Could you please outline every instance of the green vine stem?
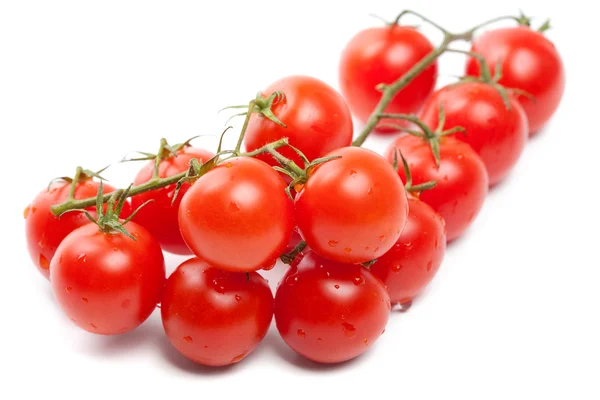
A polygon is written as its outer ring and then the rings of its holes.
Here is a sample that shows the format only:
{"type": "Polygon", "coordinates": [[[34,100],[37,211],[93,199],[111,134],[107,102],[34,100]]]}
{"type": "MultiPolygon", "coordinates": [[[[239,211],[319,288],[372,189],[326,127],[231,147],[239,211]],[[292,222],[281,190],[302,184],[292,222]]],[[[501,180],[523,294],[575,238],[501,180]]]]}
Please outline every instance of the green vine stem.
{"type": "MultiPolygon", "coordinates": [[[[123,194],[123,198],[131,197],[143,193],[161,188],[178,183],[181,179],[189,177],[189,170],[179,174],[163,178],[154,178],[142,184],[135,186],[131,186],[129,190],[123,194]]],[[[104,204],[110,200],[112,193],[102,194],[101,198],[94,197],[80,200],[70,199],[62,203],[52,206],[51,210],[55,215],[59,216],[70,210],[79,209],[84,209],[91,206],[96,205],[100,199],[104,204]]],[[[240,153],[240,156],[252,156],[267,153],[271,151],[288,145],[288,140],[285,138],[268,144],[250,153],[240,153]]],[[[218,157],[225,153],[231,153],[231,151],[227,151],[220,154],[219,153],[214,157],[218,157]]]]}
{"type": "Polygon", "coordinates": [[[397,80],[390,84],[383,84],[378,86],[382,91],[382,97],[359,135],[352,143],[355,146],[361,146],[376,126],[385,110],[394,97],[417,76],[440,56],[448,50],[450,44],[460,40],[471,41],[475,32],[479,29],[490,24],[505,20],[520,21],[519,17],[511,16],[502,16],[484,22],[475,26],[468,30],[461,33],[451,33],[436,23],[411,10],[405,10],[400,13],[393,23],[393,25],[398,24],[403,16],[411,14],[420,18],[424,21],[431,24],[442,32],[444,36],[441,44],[418,62],[407,72],[397,80]]]}

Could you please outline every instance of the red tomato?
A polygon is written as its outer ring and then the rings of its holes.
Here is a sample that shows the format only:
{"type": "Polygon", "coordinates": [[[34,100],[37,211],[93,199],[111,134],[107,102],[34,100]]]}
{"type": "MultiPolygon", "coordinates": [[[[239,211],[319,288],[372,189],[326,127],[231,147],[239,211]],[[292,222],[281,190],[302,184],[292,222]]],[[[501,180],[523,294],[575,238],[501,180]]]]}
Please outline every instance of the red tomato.
{"type": "MultiPolygon", "coordinates": [[[[555,112],[563,95],[565,83],[565,74],[562,60],[553,43],[542,34],[527,27],[515,27],[498,29],[486,32],[473,42],[472,50],[484,56],[493,74],[497,62],[502,62],[502,77],[498,82],[508,88],[515,88],[523,90],[533,96],[535,100],[522,95],[519,100],[529,120],[529,130],[531,134],[538,132],[555,112]]],[[[467,74],[479,76],[479,63],[471,57],[467,63],[466,70],[467,74]]]]}
{"type": "MultiPolygon", "coordinates": [[[[56,182],[38,194],[31,204],[26,207],[24,212],[28,250],[34,263],[42,274],[48,279],[50,274],[49,269],[51,261],[59,245],[68,234],[80,227],[90,223],[89,219],[81,213],[74,212],[65,214],[59,218],[51,212],[50,207],[63,202],[67,200],[71,184],[67,182],[56,182]]],[[[90,179],[83,179],[77,184],[74,194],[74,199],[83,199],[97,196],[99,183],[90,179]]],[[[121,215],[128,216],[131,212],[131,203],[125,202],[121,215]]],[[[107,193],[114,191],[114,187],[104,184],[103,191],[107,193]]],[[[95,206],[87,209],[92,215],[96,217],[95,206]]]]}
{"type": "Polygon", "coordinates": [[[165,266],[162,252],[158,243],[145,228],[131,222],[125,226],[136,240],[119,233],[103,233],[95,224],[89,224],[74,231],[65,238],[58,248],[50,268],[52,291],[62,310],[76,325],[89,332],[107,335],[118,334],[131,331],[145,321],[160,301],[165,281],[165,266]]]}
{"type": "Polygon", "coordinates": [[[275,299],[275,316],[277,328],[285,342],[295,351],[308,359],[322,363],[334,363],[346,361],[358,356],[367,350],[382,334],[388,321],[390,308],[390,298],[382,283],[363,266],[343,264],[321,258],[313,252],[307,252],[297,266],[289,269],[278,288],[275,299]]]}
{"type": "Polygon", "coordinates": [[[172,345],[184,356],[196,362],[211,366],[221,366],[239,362],[255,349],[267,333],[273,314],[273,295],[265,279],[255,272],[249,273],[249,278],[243,273],[230,272],[211,267],[206,262],[194,257],[180,265],[168,279],[161,305],[161,312],[164,329],[172,345]]]}
{"type": "Polygon", "coordinates": [[[291,237],[294,227],[294,211],[292,202],[285,192],[286,185],[277,172],[262,161],[248,157],[239,157],[227,160],[198,179],[182,198],[179,213],[179,224],[183,238],[193,252],[213,266],[233,272],[248,272],[271,266],[284,251],[291,237]]]}
{"type": "MultiPolygon", "coordinates": [[[[288,127],[283,127],[259,114],[255,114],[251,118],[245,134],[245,145],[248,151],[257,149],[268,143],[287,137],[291,145],[300,149],[307,158],[312,161],[335,149],[350,145],[352,140],[353,132],[352,118],[349,110],[341,95],[328,85],[318,79],[306,76],[290,76],[277,81],[270,85],[263,93],[267,97],[277,91],[285,93],[285,98],[272,106],[272,113],[288,127]]],[[[302,160],[292,149],[283,147],[277,150],[283,155],[291,159],[302,167],[302,160]]],[[[279,165],[270,155],[264,154],[257,157],[271,165],[279,165]]]]}
{"type": "MultiPolygon", "coordinates": [[[[177,185],[171,185],[160,189],[147,192],[132,197],[132,208],[136,209],[148,200],[154,201],[141,208],[133,220],[148,229],[158,241],[164,250],[177,254],[192,254],[180,234],[178,220],[178,210],[183,196],[191,185],[186,183],[181,186],[178,196],[172,206],[172,200],[177,185]]],[[[214,156],[212,152],[192,147],[185,147],[177,152],[177,156],[166,159],[160,162],[158,178],[163,178],[176,175],[187,170],[191,159],[196,159],[201,162],[205,162],[214,156]]],[[[154,162],[150,162],[139,172],[134,181],[134,185],[139,185],[152,179],[154,162]]]]}
{"type": "MultiPolygon", "coordinates": [[[[352,112],[362,123],[366,122],[380,100],[382,93],[376,88],[380,83],[391,84],[407,72],[417,63],[428,54],[434,50],[432,43],[423,35],[412,27],[393,26],[372,28],[361,31],[350,41],[342,53],[339,70],[341,91],[352,112]]],[[[395,97],[385,110],[389,113],[413,113],[417,112],[434,89],[437,77],[437,61],[422,72],[399,93],[395,97]]],[[[395,131],[384,127],[379,127],[378,131],[387,132],[395,131]]],[[[398,125],[399,121],[390,121],[382,120],[380,124],[392,122],[398,125]]]]}
{"type": "Polygon", "coordinates": [[[435,129],[438,124],[439,106],[443,105],[446,117],[445,129],[452,128],[458,126],[465,128],[466,133],[458,133],[453,136],[467,143],[479,154],[486,167],[490,185],[494,185],[502,180],[516,164],[525,146],[528,137],[527,118],[522,108],[516,99],[510,96],[510,109],[507,108],[499,92],[491,85],[478,82],[469,82],[444,87],[434,93],[425,106],[421,118],[430,128],[435,129]]]}
{"type": "MultiPolygon", "coordinates": [[[[391,163],[394,158],[394,148],[399,149],[407,161],[411,171],[413,184],[416,185],[431,181],[436,181],[436,187],[421,193],[420,199],[429,205],[445,219],[448,241],[454,240],[464,232],[479,213],[488,191],[488,179],[484,163],[471,147],[465,143],[450,137],[440,139],[440,167],[437,167],[429,144],[421,138],[411,135],[406,135],[398,138],[389,148],[386,156],[391,163]]],[[[404,171],[401,167],[398,172],[401,178],[405,181],[404,171]]]]}
{"type": "Polygon", "coordinates": [[[436,274],[442,262],[446,247],[446,239],[443,219],[429,206],[415,197],[409,196],[408,202],[409,206],[408,220],[402,233],[395,245],[374,264],[370,268],[371,273],[382,280],[388,291],[392,303],[407,304],[426,287],[436,274]]]}
{"type": "Polygon", "coordinates": [[[407,218],[408,208],[405,189],[400,179],[384,158],[369,150],[358,147],[345,147],[326,155],[342,157],[318,165],[313,171],[304,187],[296,197],[295,204],[297,225],[302,236],[310,248],[323,257],[340,262],[351,263],[363,263],[379,257],[389,250],[399,237],[407,218]]]}

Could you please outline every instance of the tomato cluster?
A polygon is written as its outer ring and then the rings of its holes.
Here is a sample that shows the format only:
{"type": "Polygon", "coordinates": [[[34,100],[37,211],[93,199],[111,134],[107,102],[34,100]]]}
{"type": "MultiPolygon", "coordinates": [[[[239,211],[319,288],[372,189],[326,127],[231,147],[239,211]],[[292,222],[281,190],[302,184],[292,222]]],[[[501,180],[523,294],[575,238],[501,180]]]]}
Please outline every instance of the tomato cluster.
{"type": "Polygon", "coordinates": [[[63,311],[76,325],[92,333],[111,335],[135,330],[160,303],[164,329],[172,345],[187,358],[212,367],[237,363],[251,353],[265,336],[273,319],[282,338],[295,352],[319,363],[337,363],[357,357],[371,347],[384,332],[393,304],[405,310],[435,276],[443,260],[447,244],[464,234],[479,213],[490,187],[502,181],[516,164],[530,134],[538,132],[556,110],[564,88],[564,69],[555,47],[523,17],[515,19],[527,25],[488,31],[475,40],[466,65],[468,77],[434,92],[437,76],[437,59],[454,39],[470,39],[474,30],[454,36],[445,31],[445,42],[437,48],[415,28],[399,25],[401,14],[392,25],[358,32],[342,53],[340,71],[342,95],[314,77],[292,76],[276,81],[249,103],[236,149],[211,152],[184,143],[171,146],[163,139],[157,155],[143,153],[148,161],[127,190],[117,190],[105,184],[99,174],[78,168],[76,177],[56,180],[25,208],[27,245],[35,265],[51,283],[53,294],[63,311]],[[372,130],[397,134],[384,156],[359,146],[372,130]],[[258,271],[272,269],[279,258],[289,266],[274,294],[258,271]],[[167,278],[163,251],[193,255],[167,278]],[[353,116],[367,125],[352,146],[353,116]]]}

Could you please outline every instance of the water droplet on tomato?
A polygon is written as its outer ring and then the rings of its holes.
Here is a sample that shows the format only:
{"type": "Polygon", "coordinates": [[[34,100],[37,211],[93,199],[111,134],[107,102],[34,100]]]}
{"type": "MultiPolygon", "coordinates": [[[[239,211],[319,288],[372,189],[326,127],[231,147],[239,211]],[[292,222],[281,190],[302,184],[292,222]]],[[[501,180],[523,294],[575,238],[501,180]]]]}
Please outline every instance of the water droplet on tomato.
{"type": "Polygon", "coordinates": [[[229,162],[225,164],[226,169],[227,168],[231,168],[233,166],[231,162],[229,162]]]}
{"type": "Polygon", "coordinates": [[[363,341],[365,345],[368,345],[368,339],[366,338],[364,338],[363,341]]]}
{"type": "Polygon", "coordinates": [[[95,324],[91,323],[90,322],[90,326],[94,329],[97,329],[97,326],[95,324]]]}
{"type": "Polygon", "coordinates": [[[400,272],[402,270],[403,266],[404,265],[398,264],[392,266],[392,271],[396,273],[400,272]]]}
{"type": "Polygon", "coordinates": [[[444,175],[443,179],[444,181],[448,181],[449,179],[448,175],[444,175]]]}
{"type": "Polygon", "coordinates": [[[436,238],[435,243],[434,245],[436,249],[439,247],[439,239],[436,238]]]}
{"type": "Polygon", "coordinates": [[[24,219],[27,219],[28,216],[30,211],[30,205],[29,205],[24,209],[23,214],[24,219]]]}
{"type": "Polygon", "coordinates": [[[356,329],[352,324],[345,322],[343,322],[342,325],[344,332],[345,336],[349,338],[355,337],[356,335],[356,329]]]}
{"type": "Polygon", "coordinates": [[[376,253],[380,250],[380,247],[376,247],[373,252],[376,253]]]}
{"type": "Polygon", "coordinates": [[[114,252],[118,252],[119,249],[116,247],[114,247],[113,250],[114,252]]]}
{"type": "Polygon", "coordinates": [[[235,300],[239,302],[243,301],[242,300],[242,297],[236,294],[235,296],[235,300]]]}
{"type": "Polygon", "coordinates": [[[213,279],[212,283],[215,290],[219,293],[223,294],[225,290],[225,289],[220,283],[217,279],[213,279]]]}
{"type": "Polygon", "coordinates": [[[433,264],[432,261],[430,261],[427,263],[427,267],[426,267],[428,272],[430,272],[432,268],[433,264]]]}
{"type": "Polygon", "coordinates": [[[38,245],[40,248],[44,248],[45,247],[47,242],[46,241],[46,237],[45,233],[43,233],[41,238],[39,242],[38,240],[38,245]]]}
{"type": "Polygon", "coordinates": [[[334,247],[337,246],[338,242],[334,240],[330,240],[328,243],[330,247],[334,247]]]}
{"type": "Polygon", "coordinates": [[[69,286],[65,288],[66,292],[69,293],[72,291],[72,287],[69,286]]]}
{"type": "Polygon", "coordinates": [[[460,152],[457,156],[458,161],[459,160],[462,160],[464,157],[465,156],[461,153],[460,152]]]}
{"type": "Polygon", "coordinates": [[[351,168],[350,173],[351,176],[357,174],[357,171],[356,171],[352,169],[351,168]]]}
{"type": "Polygon", "coordinates": [[[82,301],[86,303],[90,302],[89,301],[88,298],[84,297],[82,297],[82,301]]]}
{"type": "Polygon", "coordinates": [[[44,255],[40,254],[39,260],[39,264],[40,268],[45,270],[49,269],[50,262],[49,261],[44,255]]]}
{"type": "Polygon", "coordinates": [[[377,238],[381,241],[385,240],[385,235],[381,235],[377,238]]]}
{"type": "Polygon", "coordinates": [[[298,281],[298,276],[297,274],[293,274],[293,275],[288,276],[285,281],[286,283],[287,284],[291,286],[292,285],[296,284],[298,281]]]}
{"type": "Polygon", "coordinates": [[[86,255],[87,254],[84,253],[80,254],[77,258],[77,260],[81,261],[83,263],[87,262],[86,261],[86,255]]]}
{"type": "Polygon", "coordinates": [[[365,280],[363,276],[362,275],[358,275],[353,278],[353,283],[356,285],[360,285],[365,283],[365,280]]]}
{"type": "Polygon", "coordinates": [[[318,339],[317,337],[317,341],[322,341],[323,339],[319,337],[318,339]]]}
{"type": "Polygon", "coordinates": [[[334,287],[335,289],[339,289],[341,287],[339,285],[335,284],[334,287]]]}
{"type": "Polygon", "coordinates": [[[349,254],[352,253],[352,249],[350,248],[344,248],[344,252],[345,254],[349,254]]]}
{"type": "Polygon", "coordinates": [[[244,359],[247,353],[243,353],[234,357],[231,361],[231,363],[237,363],[244,359]]]}
{"type": "Polygon", "coordinates": [[[130,306],[131,302],[131,300],[130,299],[126,299],[122,301],[121,306],[123,308],[128,308],[130,306]]]}
{"type": "Polygon", "coordinates": [[[385,332],[386,331],[385,328],[384,328],[381,333],[382,336],[385,332]]]}
{"type": "Polygon", "coordinates": [[[274,261],[270,264],[269,264],[262,268],[263,270],[267,271],[271,270],[275,267],[276,263],[276,260],[272,260],[274,261]]]}
{"type": "Polygon", "coordinates": [[[193,338],[190,336],[184,336],[183,338],[186,342],[191,343],[193,342],[193,338]]]}
{"type": "Polygon", "coordinates": [[[240,210],[239,204],[237,202],[233,201],[232,202],[231,200],[229,208],[231,210],[229,211],[236,212],[240,210]]]}
{"type": "Polygon", "coordinates": [[[189,216],[187,217],[191,216],[191,210],[187,210],[186,212],[186,216],[189,216]]]}
{"type": "Polygon", "coordinates": [[[132,235],[137,238],[140,238],[140,234],[137,232],[133,232],[132,235]]]}
{"type": "Polygon", "coordinates": [[[373,191],[371,187],[370,186],[367,192],[368,195],[371,195],[373,191]]]}
{"type": "Polygon", "coordinates": [[[302,338],[305,338],[306,334],[306,332],[304,330],[300,329],[297,330],[297,335],[302,338]]]}
{"type": "Polygon", "coordinates": [[[368,251],[370,248],[369,246],[366,246],[365,249],[366,250],[368,251]]]}

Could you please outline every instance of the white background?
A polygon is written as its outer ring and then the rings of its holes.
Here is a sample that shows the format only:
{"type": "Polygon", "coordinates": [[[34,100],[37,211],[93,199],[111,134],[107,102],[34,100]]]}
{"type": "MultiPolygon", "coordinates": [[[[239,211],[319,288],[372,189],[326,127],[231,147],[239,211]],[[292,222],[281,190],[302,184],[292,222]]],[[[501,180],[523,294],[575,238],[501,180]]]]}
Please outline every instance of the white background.
{"type": "MultiPolygon", "coordinates": [[[[334,398],[473,399],[600,398],[599,260],[598,161],[600,138],[598,127],[597,31],[591,10],[557,1],[362,1],[358,2],[310,1],[205,2],[201,1],[14,1],[0,1],[0,130],[3,174],[0,303],[2,308],[0,335],[0,398],[9,399],[55,397],[65,399],[134,398],[334,398]],[[407,314],[393,313],[385,334],[367,355],[338,366],[320,366],[304,361],[287,348],[273,327],[259,349],[243,362],[230,368],[210,369],[195,366],[174,352],[163,333],[158,312],[135,332],[118,337],[98,337],[79,330],[56,307],[48,284],[31,264],[25,246],[22,209],[54,177],[72,173],[77,165],[95,169],[119,160],[130,150],[154,151],[163,135],[174,143],[199,134],[218,134],[227,116],[216,112],[226,105],[245,103],[270,82],[290,74],[313,74],[337,87],[337,64],[340,50],[356,31],[380,22],[368,16],[371,11],[391,19],[404,7],[413,7],[455,32],[492,17],[522,10],[535,16],[538,25],[551,16],[554,28],[547,33],[563,56],[568,76],[562,105],[547,129],[531,141],[513,174],[492,192],[470,232],[450,247],[437,279],[407,314]]],[[[114,184],[128,185],[140,165],[117,165],[106,174],[114,184]]],[[[442,82],[462,73],[463,57],[449,54],[442,59],[442,82]]],[[[373,138],[366,146],[381,151],[389,139],[373,138]]],[[[213,136],[194,142],[213,150],[217,144],[213,136]]],[[[283,268],[266,274],[274,287],[283,268]]],[[[173,270],[182,258],[168,257],[168,270],[173,270]]],[[[434,31],[426,30],[431,40],[439,40],[434,31]]]]}

